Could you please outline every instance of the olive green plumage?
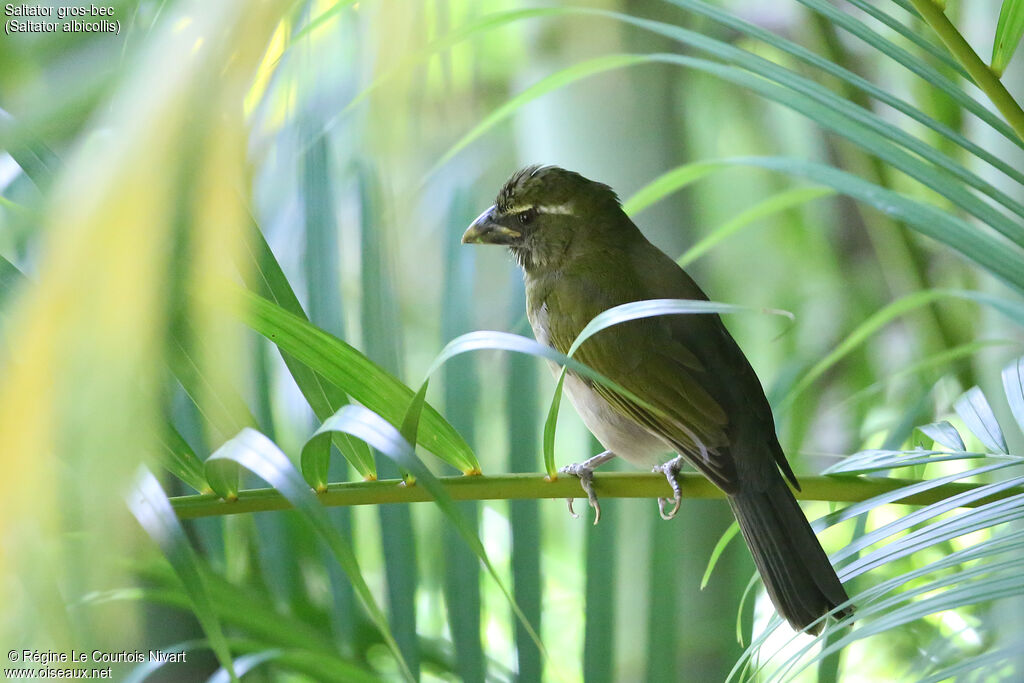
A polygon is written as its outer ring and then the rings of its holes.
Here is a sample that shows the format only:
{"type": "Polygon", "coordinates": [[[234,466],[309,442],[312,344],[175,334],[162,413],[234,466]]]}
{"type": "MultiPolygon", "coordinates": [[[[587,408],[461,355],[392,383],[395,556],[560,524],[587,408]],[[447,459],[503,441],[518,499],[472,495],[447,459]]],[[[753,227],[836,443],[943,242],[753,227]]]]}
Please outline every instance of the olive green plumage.
{"type": "MultiPolygon", "coordinates": [[[[566,391],[586,424],[609,451],[640,467],[663,464],[676,452],[725,492],[777,611],[799,630],[848,599],[846,593],[782,476],[799,487],[777,440],[772,414],[758,378],[717,314],[663,316],[627,322],[599,332],[579,348],[574,357],[656,406],[665,415],[656,415],[604,386],[567,374],[566,391]]],[[[556,167],[529,167],[513,175],[500,191],[495,205],[483,213],[465,233],[463,241],[507,245],[524,271],[529,319],[538,340],[564,353],[584,326],[599,313],[619,304],[650,299],[707,299],[703,291],[675,262],[650,243],[624,213],[614,192],[607,186],[556,167]]]]}

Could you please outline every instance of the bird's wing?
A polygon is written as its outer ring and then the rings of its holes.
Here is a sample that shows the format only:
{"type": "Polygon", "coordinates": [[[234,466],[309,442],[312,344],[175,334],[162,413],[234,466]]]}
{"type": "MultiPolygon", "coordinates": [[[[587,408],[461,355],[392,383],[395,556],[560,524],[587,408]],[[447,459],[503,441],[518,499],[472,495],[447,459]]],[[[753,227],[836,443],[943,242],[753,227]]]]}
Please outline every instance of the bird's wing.
{"type": "MultiPolygon", "coordinates": [[[[727,492],[737,487],[736,468],[728,449],[727,414],[704,385],[713,380],[693,353],[672,335],[672,326],[663,319],[646,319],[623,323],[597,333],[578,349],[574,357],[649,403],[654,411],[601,384],[589,382],[590,388],[621,414],[661,437],[714,483],[727,492]]],[[[551,342],[558,348],[567,348],[572,341],[553,324],[551,342]]]]}

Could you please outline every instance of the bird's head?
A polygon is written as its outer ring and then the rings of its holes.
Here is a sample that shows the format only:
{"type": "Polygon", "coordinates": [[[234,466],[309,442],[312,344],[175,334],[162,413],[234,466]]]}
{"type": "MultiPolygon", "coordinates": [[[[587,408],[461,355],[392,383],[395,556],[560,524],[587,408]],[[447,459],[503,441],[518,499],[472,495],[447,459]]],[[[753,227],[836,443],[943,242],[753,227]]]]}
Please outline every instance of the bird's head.
{"type": "Polygon", "coordinates": [[[603,229],[610,221],[624,216],[615,193],[606,185],[589,180],[577,173],[553,166],[531,166],[516,172],[502,187],[493,206],[484,211],[468,228],[461,239],[465,244],[494,244],[507,246],[521,266],[527,270],[556,267],[564,259],[578,237],[583,234],[595,234],[603,229]]]}

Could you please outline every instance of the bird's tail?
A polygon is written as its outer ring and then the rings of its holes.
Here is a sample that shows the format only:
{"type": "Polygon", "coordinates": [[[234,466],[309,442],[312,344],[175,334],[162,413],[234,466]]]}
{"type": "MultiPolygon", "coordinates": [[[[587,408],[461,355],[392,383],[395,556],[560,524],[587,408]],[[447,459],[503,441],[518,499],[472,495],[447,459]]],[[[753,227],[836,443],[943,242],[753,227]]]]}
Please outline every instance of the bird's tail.
{"type": "MultiPolygon", "coordinates": [[[[729,502],[771,600],[778,612],[796,630],[804,629],[820,617],[848,599],[847,595],[834,569],[785,481],[780,477],[763,491],[745,491],[729,496],[729,502]]],[[[835,615],[841,617],[851,614],[853,610],[851,605],[835,615]]],[[[824,627],[824,620],[808,630],[816,634],[824,627]]]]}

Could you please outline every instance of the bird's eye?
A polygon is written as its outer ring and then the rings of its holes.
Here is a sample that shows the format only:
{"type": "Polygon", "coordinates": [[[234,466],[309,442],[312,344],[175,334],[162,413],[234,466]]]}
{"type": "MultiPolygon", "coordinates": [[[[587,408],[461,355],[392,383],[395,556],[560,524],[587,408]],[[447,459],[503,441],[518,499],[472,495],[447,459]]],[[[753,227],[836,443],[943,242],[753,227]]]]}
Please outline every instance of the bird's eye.
{"type": "Polygon", "coordinates": [[[528,209],[517,214],[519,223],[524,226],[533,220],[535,213],[533,209],[528,209]]]}

